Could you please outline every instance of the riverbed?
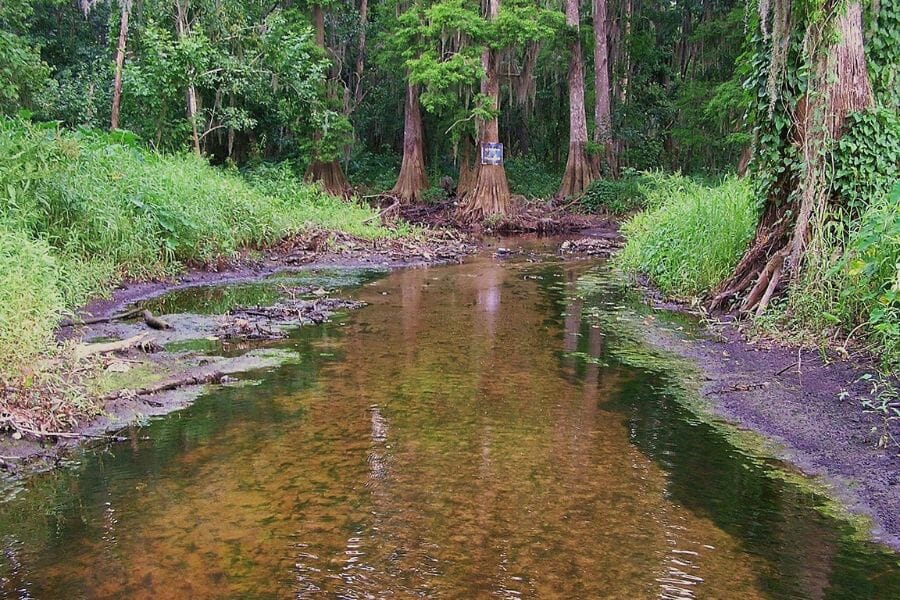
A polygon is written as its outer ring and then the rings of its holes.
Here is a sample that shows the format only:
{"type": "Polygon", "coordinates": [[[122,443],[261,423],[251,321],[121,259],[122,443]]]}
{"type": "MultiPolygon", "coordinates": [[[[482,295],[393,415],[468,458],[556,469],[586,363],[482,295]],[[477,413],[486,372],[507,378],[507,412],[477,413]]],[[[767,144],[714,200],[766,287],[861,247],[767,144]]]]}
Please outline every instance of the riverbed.
{"type": "MultiPolygon", "coordinates": [[[[21,481],[0,507],[0,592],[11,598],[137,598],[900,598],[900,557],[866,538],[858,523],[836,512],[831,501],[786,465],[734,443],[734,432],[697,414],[686,397],[692,375],[684,363],[646,346],[638,333],[647,314],[635,293],[601,259],[561,260],[538,243],[513,252],[485,251],[462,264],[365,274],[344,292],[367,306],[265,345],[291,355],[280,366],[242,374],[236,384],[213,388],[188,408],[130,429],[130,442],[83,449],[65,467],[21,481]]],[[[673,331],[689,330],[696,325],[683,315],[654,315],[673,331]]],[[[180,294],[178,310],[191,310],[191,293],[180,294]]]]}

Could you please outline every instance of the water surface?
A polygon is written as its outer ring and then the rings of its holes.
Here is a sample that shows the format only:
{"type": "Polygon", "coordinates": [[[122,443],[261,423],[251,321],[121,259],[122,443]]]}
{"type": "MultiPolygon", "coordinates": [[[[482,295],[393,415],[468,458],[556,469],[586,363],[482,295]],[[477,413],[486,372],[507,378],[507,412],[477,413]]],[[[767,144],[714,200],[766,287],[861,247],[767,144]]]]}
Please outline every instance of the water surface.
{"type": "MultiPolygon", "coordinates": [[[[721,429],[698,418],[681,401],[679,364],[639,346],[632,332],[647,315],[631,311],[629,294],[600,263],[501,261],[485,254],[463,265],[399,271],[363,284],[352,293],[370,305],[327,325],[303,328],[282,344],[297,360],[269,372],[247,374],[258,383],[212,391],[190,408],[133,431],[133,442],[84,452],[70,467],[34,478],[0,509],[1,592],[8,597],[39,598],[692,598],[899,598],[900,572],[897,555],[857,538],[848,523],[823,515],[820,495],[771,475],[781,467],[735,449],[721,429]]],[[[189,294],[172,299],[182,311],[191,304],[189,294]]]]}

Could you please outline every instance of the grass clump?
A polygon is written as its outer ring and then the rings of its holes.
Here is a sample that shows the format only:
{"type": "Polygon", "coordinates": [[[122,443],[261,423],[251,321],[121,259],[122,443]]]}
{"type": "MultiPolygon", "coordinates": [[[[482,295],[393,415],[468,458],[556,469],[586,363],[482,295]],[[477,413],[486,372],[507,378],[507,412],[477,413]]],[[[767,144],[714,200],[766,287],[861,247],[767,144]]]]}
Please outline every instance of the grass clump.
{"type": "Polygon", "coordinates": [[[58,263],[52,254],[52,250],[44,241],[30,239],[26,234],[12,230],[6,225],[0,222],[0,364],[17,366],[26,364],[38,354],[51,340],[52,330],[47,327],[47,323],[53,323],[64,306],[63,297],[60,292],[58,263]]]}
{"type": "Polygon", "coordinates": [[[238,171],[217,169],[193,154],[161,155],[145,150],[126,135],[60,131],[55,124],[33,124],[18,120],[0,121],[0,360],[0,381],[18,376],[22,368],[51,346],[53,331],[62,313],[106,292],[121,279],[146,279],[177,273],[188,265],[211,266],[234,258],[243,248],[260,248],[311,228],[339,230],[361,237],[376,238],[404,233],[382,228],[374,210],[322,194],[315,188],[305,184],[286,166],[261,168],[244,178],[238,171]]]}
{"type": "Polygon", "coordinates": [[[635,216],[623,226],[622,231],[628,241],[618,257],[618,264],[626,271],[644,274],[666,294],[681,298],[697,297],[711,289],[732,271],[753,235],[758,216],[758,204],[754,198],[751,184],[745,180],[729,177],[716,186],[705,186],[680,176],[664,177],[657,175],[655,185],[647,191],[646,201],[648,210],[635,216]]]}

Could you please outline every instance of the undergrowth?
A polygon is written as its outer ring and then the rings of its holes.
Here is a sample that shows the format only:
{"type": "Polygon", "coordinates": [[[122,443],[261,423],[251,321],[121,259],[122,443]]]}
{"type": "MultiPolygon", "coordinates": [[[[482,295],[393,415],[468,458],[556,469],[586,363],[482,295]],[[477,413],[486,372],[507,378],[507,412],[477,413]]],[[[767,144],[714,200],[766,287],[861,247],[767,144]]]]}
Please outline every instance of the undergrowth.
{"type": "Polygon", "coordinates": [[[754,232],[759,208],[748,181],[729,177],[716,186],[705,186],[681,176],[657,176],[656,183],[646,194],[647,211],[637,214],[621,228],[628,242],[617,258],[618,265],[628,272],[644,274],[666,294],[680,298],[697,297],[708,291],[729,274],[739,260],[754,232]]]}
{"type": "Polygon", "coordinates": [[[53,331],[62,313],[106,292],[121,279],[146,279],[177,273],[187,265],[208,266],[233,259],[243,248],[260,248],[312,227],[344,231],[361,237],[374,238],[404,233],[381,228],[374,210],[328,196],[301,182],[288,167],[260,167],[245,179],[238,171],[213,168],[204,160],[191,154],[161,155],[146,151],[127,135],[60,131],[55,124],[32,124],[17,120],[0,121],[0,381],[19,376],[23,367],[51,348],[53,331]]]}
{"type": "Polygon", "coordinates": [[[851,345],[865,348],[879,358],[885,371],[897,376],[900,362],[900,182],[890,192],[869,203],[858,217],[831,218],[818,239],[813,239],[816,251],[807,253],[808,262],[800,278],[790,290],[788,295],[756,322],[761,331],[803,343],[832,347],[847,354],[851,345]]]}

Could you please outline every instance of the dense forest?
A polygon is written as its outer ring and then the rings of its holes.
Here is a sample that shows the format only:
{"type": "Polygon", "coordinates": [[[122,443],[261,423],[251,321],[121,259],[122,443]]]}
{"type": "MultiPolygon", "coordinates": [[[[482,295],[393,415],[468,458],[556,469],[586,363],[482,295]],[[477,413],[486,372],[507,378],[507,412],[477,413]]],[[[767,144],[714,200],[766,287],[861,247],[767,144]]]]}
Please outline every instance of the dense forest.
{"type": "MultiPolygon", "coordinates": [[[[900,340],[900,193],[895,187],[900,156],[900,7],[897,0],[677,0],[555,0],[370,0],[308,2],[243,0],[10,0],[0,4],[0,198],[6,275],[16,268],[50,280],[2,301],[9,322],[22,321],[16,309],[42,322],[126,277],[146,277],[212,261],[243,246],[270,243],[313,222],[374,237],[399,234],[372,224],[373,210],[359,199],[383,194],[403,204],[453,203],[462,222],[489,224],[529,203],[604,213],[640,213],[627,224],[622,267],[645,273],[669,295],[699,299],[712,309],[737,309],[771,330],[836,340],[857,335],[892,363],[900,340]],[[42,284],[56,289],[49,302],[42,284]]],[[[9,351],[12,365],[29,354],[19,346],[9,351]]],[[[50,329],[38,326],[37,340],[46,340],[50,329]]]]}
{"type": "Polygon", "coordinates": [[[578,192],[599,173],[618,174],[624,169],[679,169],[686,172],[717,172],[734,167],[749,139],[741,121],[745,99],[736,70],[744,36],[744,3],[735,1],[558,3],[437,1],[429,2],[222,2],[199,0],[116,2],[71,2],[18,0],[3,5],[3,112],[13,115],[25,107],[34,119],[59,121],[68,127],[130,130],[157,151],[192,149],[215,163],[290,160],[327,182],[332,192],[348,185],[341,171],[356,172],[379,165],[396,170],[401,153],[406,160],[398,191],[418,199],[427,183],[423,176],[466,175],[481,120],[514,161],[529,161],[548,174],[568,176],[563,192],[578,192]],[[591,159],[606,145],[602,165],[591,159]]]}

